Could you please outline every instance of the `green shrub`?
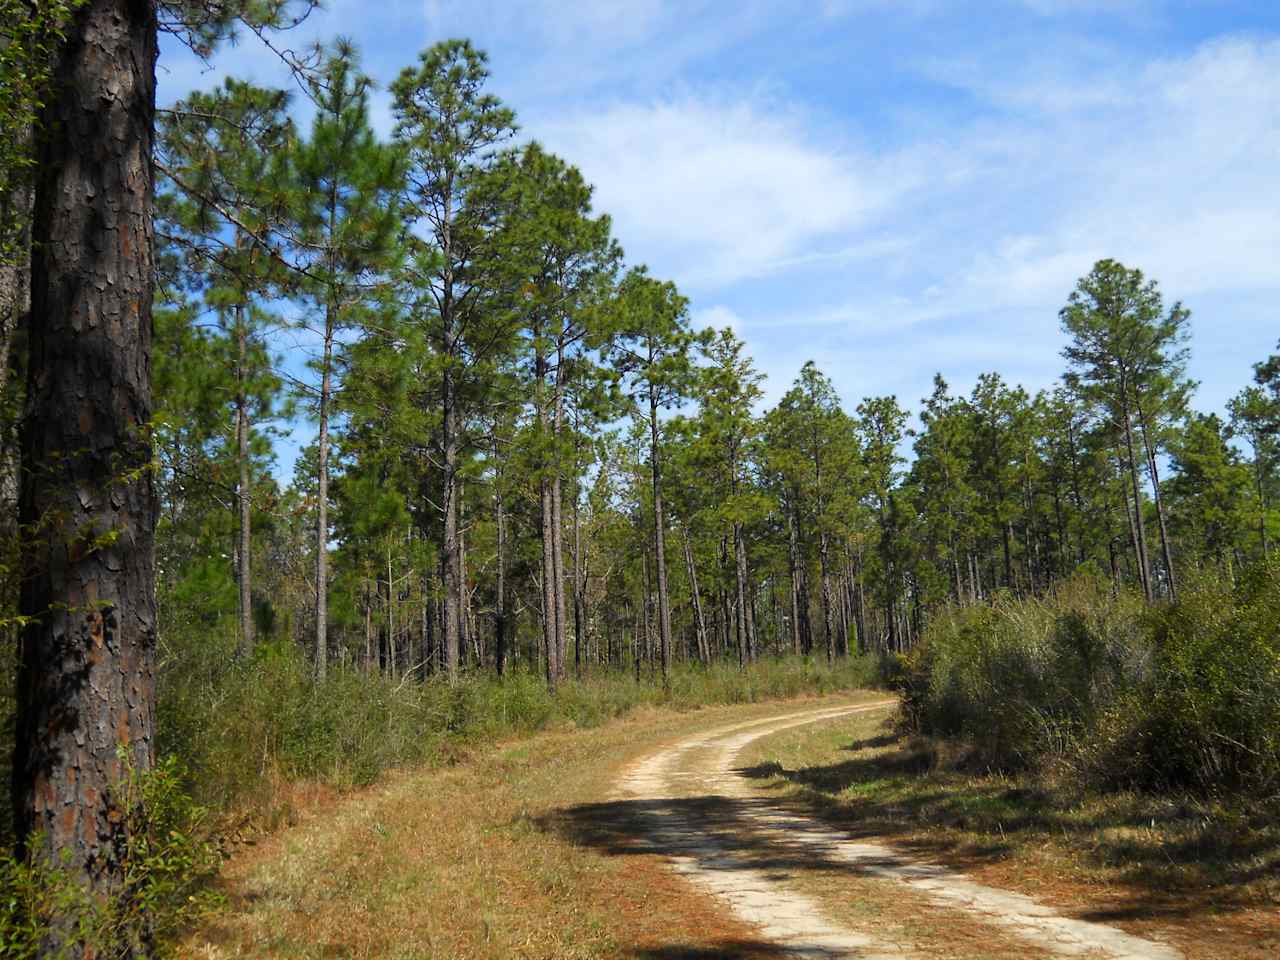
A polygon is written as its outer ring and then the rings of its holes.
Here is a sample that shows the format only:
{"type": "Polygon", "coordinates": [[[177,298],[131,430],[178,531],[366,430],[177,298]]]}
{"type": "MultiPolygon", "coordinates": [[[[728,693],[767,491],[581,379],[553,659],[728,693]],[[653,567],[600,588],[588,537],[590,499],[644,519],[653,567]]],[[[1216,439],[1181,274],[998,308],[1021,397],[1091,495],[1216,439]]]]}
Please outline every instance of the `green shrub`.
{"type": "Polygon", "coordinates": [[[499,679],[489,671],[466,673],[453,685],[441,679],[392,679],[336,665],[318,685],[301,650],[290,644],[264,644],[249,663],[234,662],[232,638],[204,638],[198,649],[172,656],[161,680],[158,723],[161,749],[184,758],[191,770],[191,784],[200,802],[215,810],[254,810],[270,821],[280,804],[275,791],[282,782],[306,780],[342,787],[370,783],[384,770],[402,765],[445,762],[474,745],[558,726],[593,727],[647,704],[683,710],[707,705],[742,703],[869,686],[876,682],[875,661],[869,657],[843,660],[831,668],[803,658],[766,659],[743,670],[730,663],[674,665],[667,690],[645,677],[639,684],[630,672],[596,670],[579,679],[565,679],[553,697],[540,673],[518,666],[499,679]]]}
{"type": "MultiPolygon", "coordinates": [[[[176,758],[169,758],[146,773],[130,770],[118,788],[128,822],[128,839],[124,853],[124,883],[119,895],[106,902],[90,897],[65,864],[48,864],[34,857],[20,860],[10,855],[0,856],[0,960],[21,960],[38,957],[69,958],[89,955],[85,948],[94,948],[93,954],[109,959],[130,944],[169,944],[176,933],[219,901],[209,884],[221,865],[221,853],[205,832],[205,811],[193,803],[184,790],[185,772],[176,758]],[[46,938],[55,921],[63,933],[61,949],[54,949],[46,938]]],[[[29,846],[33,850],[42,849],[39,836],[29,846]]]]}
{"type": "Polygon", "coordinates": [[[1182,602],[1155,616],[1158,681],[1150,701],[1143,744],[1149,757],[1148,769],[1169,781],[1192,784],[1205,791],[1244,790],[1273,793],[1280,785],[1280,564],[1249,570],[1234,589],[1209,581],[1184,592],[1182,602]]]}
{"type": "Polygon", "coordinates": [[[1052,598],[1020,600],[1003,597],[988,605],[949,609],[935,617],[916,650],[885,665],[886,680],[902,694],[904,720],[923,733],[968,740],[989,765],[1010,768],[1060,762],[1102,786],[1184,786],[1203,792],[1237,791],[1268,792],[1280,785],[1280,564],[1251,569],[1235,588],[1209,576],[1185,584],[1179,603],[1148,608],[1135,596],[1113,595],[1107,582],[1083,576],[1061,586],[1052,598]]]}

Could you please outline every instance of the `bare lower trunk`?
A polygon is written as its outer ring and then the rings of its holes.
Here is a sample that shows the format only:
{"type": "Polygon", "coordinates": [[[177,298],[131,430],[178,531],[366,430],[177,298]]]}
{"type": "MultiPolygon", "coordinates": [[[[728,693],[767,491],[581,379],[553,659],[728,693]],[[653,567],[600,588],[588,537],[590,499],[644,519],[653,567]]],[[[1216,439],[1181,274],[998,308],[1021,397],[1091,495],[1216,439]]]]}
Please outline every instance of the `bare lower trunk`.
{"type": "Polygon", "coordinates": [[[583,663],[585,636],[584,637],[585,619],[584,601],[585,591],[585,559],[582,552],[581,522],[579,498],[575,495],[573,507],[573,594],[575,675],[581,676],[583,663]]]}
{"type": "Polygon", "coordinates": [[[695,616],[696,638],[699,658],[704,665],[710,662],[710,656],[705,619],[697,580],[696,567],[689,534],[686,528],[684,535],[684,550],[695,616]]]}
{"type": "MultiPolygon", "coordinates": [[[[496,569],[495,603],[495,670],[500,677],[504,672],[507,652],[506,568],[506,526],[502,490],[502,480],[500,469],[494,484],[494,508],[497,546],[496,569]]],[[[495,439],[493,452],[495,464],[499,462],[498,446],[495,439]]]]}
{"type": "MultiPolygon", "coordinates": [[[[120,787],[131,769],[144,772],[152,766],[156,627],[153,532],[157,505],[151,468],[151,310],[153,291],[152,156],[157,22],[151,3],[93,0],[80,8],[69,25],[41,122],[42,137],[33,226],[32,300],[26,409],[22,434],[21,523],[34,533],[23,540],[20,612],[29,618],[21,643],[13,781],[17,832],[37,860],[59,865],[96,900],[124,893],[123,856],[134,818],[120,787]]],[[[145,956],[145,934],[121,932],[112,956],[145,956]]],[[[74,944],[77,933],[62,927],[42,943],[42,957],[74,944]]]]}
{"type": "Polygon", "coordinates": [[[1123,409],[1122,424],[1125,443],[1128,456],[1129,474],[1134,504],[1133,520],[1136,558],[1145,599],[1149,604],[1154,598],[1142,511],[1142,499],[1140,489],[1136,456],[1132,433],[1132,425],[1130,412],[1126,404],[1123,409]]]}
{"type": "Polygon", "coordinates": [[[657,399],[655,391],[650,390],[650,426],[652,478],[654,501],[656,579],[658,598],[658,618],[661,667],[664,686],[668,685],[671,655],[671,632],[667,574],[665,560],[665,521],[661,485],[661,472],[657,399]]]}
{"type": "Polygon", "coordinates": [[[820,563],[821,591],[821,598],[827,659],[829,664],[834,663],[834,627],[833,622],[831,578],[829,568],[829,548],[827,535],[824,530],[820,537],[819,559],[820,563]]]}
{"type": "Polygon", "coordinates": [[[319,682],[326,677],[328,658],[327,629],[327,551],[329,535],[328,520],[328,435],[332,382],[333,319],[327,318],[324,344],[317,449],[318,490],[317,495],[315,610],[315,630],[314,675],[319,682]]]}
{"type": "Polygon", "coordinates": [[[558,468],[551,482],[552,530],[552,557],[556,612],[555,621],[555,632],[557,655],[558,677],[562,680],[567,674],[567,618],[565,567],[563,549],[562,483],[558,468]]]}
{"type": "Polygon", "coordinates": [[[458,594],[458,654],[460,663],[467,655],[468,648],[472,649],[474,662],[481,660],[471,624],[471,592],[468,586],[464,506],[465,502],[464,483],[459,475],[456,484],[457,516],[456,578],[458,594]]]}
{"type": "Polygon", "coordinates": [[[1140,405],[1137,409],[1149,473],[1152,481],[1153,497],[1157,514],[1162,554],[1168,585],[1170,600],[1177,601],[1176,581],[1172,558],[1172,549],[1168,533],[1162,493],[1161,494],[1156,454],[1147,418],[1140,405]]]}
{"type": "Polygon", "coordinates": [[[750,609],[748,604],[746,552],[740,523],[733,523],[733,532],[735,559],[735,580],[737,603],[737,623],[738,657],[740,667],[745,667],[750,660],[750,650],[752,643],[750,635],[751,629],[750,609]]]}
{"type": "Polygon", "coordinates": [[[799,560],[798,537],[794,513],[791,509],[787,509],[788,543],[788,557],[791,586],[790,592],[791,610],[791,630],[792,652],[797,655],[802,652],[801,623],[801,613],[800,609],[801,597],[800,580],[801,574],[799,560]]]}
{"type": "Polygon", "coordinates": [[[239,657],[246,658],[252,655],[255,641],[252,611],[251,496],[249,482],[249,441],[250,425],[246,384],[247,364],[247,332],[245,328],[242,304],[236,304],[236,331],[238,356],[237,375],[236,421],[238,473],[238,567],[240,618],[239,657]]]}
{"type": "Polygon", "coordinates": [[[443,376],[443,401],[442,422],[443,444],[443,560],[442,564],[444,616],[443,631],[443,646],[444,668],[451,682],[458,678],[462,633],[461,621],[463,614],[460,556],[458,471],[459,467],[457,400],[453,374],[447,369],[443,376]]]}
{"type": "Polygon", "coordinates": [[[540,482],[541,531],[542,557],[542,601],[543,611],[542,622],[545,657],[546,677],[549,688],[554,691],[562,672],[558,658],[557,633],[557,601],[555,593],[554,558],[554,536],[551,481],[545,475],[540,482]]]}

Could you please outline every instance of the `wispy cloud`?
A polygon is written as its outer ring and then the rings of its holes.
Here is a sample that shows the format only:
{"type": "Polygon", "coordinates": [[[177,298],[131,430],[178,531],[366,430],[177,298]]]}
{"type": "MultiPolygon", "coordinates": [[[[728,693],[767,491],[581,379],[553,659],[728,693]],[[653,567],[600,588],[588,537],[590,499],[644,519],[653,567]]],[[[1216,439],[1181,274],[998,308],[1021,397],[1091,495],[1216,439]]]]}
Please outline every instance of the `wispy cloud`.
{"type": "Polygon", "coordinates": [[[596,185],[598,204],[614,215],[619,234],[632,253],[695,290],[714,290],[744,278],[768,273],[804,259],[840,259],[873,254],[874,250],[844,243],[827,244],[830,254],[813,245],[858,230],[912,183],[911,171],[892,169],[887,161],[825,140],[806,125],[800,113],[786,103],[744,99],[732,102],[686,98],[645,104],[619,103],[600,111],[572,114],[538,128],[541,137],[554,149],[573,159],[596,185]]]}

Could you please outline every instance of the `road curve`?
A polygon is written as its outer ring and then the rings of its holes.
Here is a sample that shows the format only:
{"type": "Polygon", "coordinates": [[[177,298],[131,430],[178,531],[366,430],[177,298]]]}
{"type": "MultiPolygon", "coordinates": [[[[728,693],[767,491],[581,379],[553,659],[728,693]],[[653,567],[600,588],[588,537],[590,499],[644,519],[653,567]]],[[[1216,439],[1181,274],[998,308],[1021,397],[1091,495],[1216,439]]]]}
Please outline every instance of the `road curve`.
{"type": "Polygon", "coordinates": [[[615,800],[627,803],[633,844],[668,857],[674,869],[696,885],[725,902],[739,918],[757,926],[763,936],[793,957],[892,960],[913,956],[909,948],[830,920],[817,901],[788,887],[784,878],[789,867],[826,862],[912,889],[942,909],[960,911],[999,928],[1048,953],[1064,956],[1110,958],[1114,960],[1181,960],[1182,954],[1167,944],[1137,937],[1111,926],[1066,917],[1030,897],[982,885],[948,868],[915,860],[886,845],[856,841],[817,820],[790,812],[752,791],[745,779],[735,771],[737,756],[750,742],[789,728],[892,707],[894,700],[867,704],[805,708],[782,716],[721,726],[671,744],[633,764],[618,782],[615,800]]]}

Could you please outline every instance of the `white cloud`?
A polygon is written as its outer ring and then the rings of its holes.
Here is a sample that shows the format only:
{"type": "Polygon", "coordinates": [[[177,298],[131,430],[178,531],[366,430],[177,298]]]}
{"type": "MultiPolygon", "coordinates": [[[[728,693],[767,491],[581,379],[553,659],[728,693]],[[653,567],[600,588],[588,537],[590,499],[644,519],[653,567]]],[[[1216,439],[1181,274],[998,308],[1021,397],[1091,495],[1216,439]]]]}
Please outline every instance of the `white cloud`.
{"type": "Polygon", "coordinates": [[[1037,302],[1058,286],[1061,300],[1070,284],[1099,255],[1115,256],[1144,269],[1178,297],[1225,289],[1280,287],[1280,193],[1275,182],[1280,165],[1280,43],[1235,39],[1205,46],[1189,58],[1162,61],[1133,72],[1123,82],[1130,95],[1106,110],[1079,104],[1057,110],[1043,106],[1039,128],[1023,133],[1053,144],[1050,169],[1066,202],[1060,217],[1029,237],[1007,239],[996,253],[976,257],[971,286],[990,296],[1007,289],[1006,302],[1037,302]]]}
{"type": "Polygon", "coordinates": [[[778,263],[813,254],[812,245],[820,239],[857,230],[909,183],[903,172],[891,172],[883,162],[817,138],[787,105],[748,100],[726,103],[688,98],[647,104],[619,103],[598,113],[583,113],[536,127],[545,143],[576,163],[597,187],[596,204],[614,216],[618,234],[633,259],[643,260],[692,288],[713,289],[776,269],[778,263]]]}
{"type": "Polygon", "coordinates": [[[708,308],[694,310],[691,317],[691,323],[694,329],[706,329],[721,330],[727,328],[737,334],[741,333],[742,321],[738,314],[730,308],[719,303],[708,308]]]}

